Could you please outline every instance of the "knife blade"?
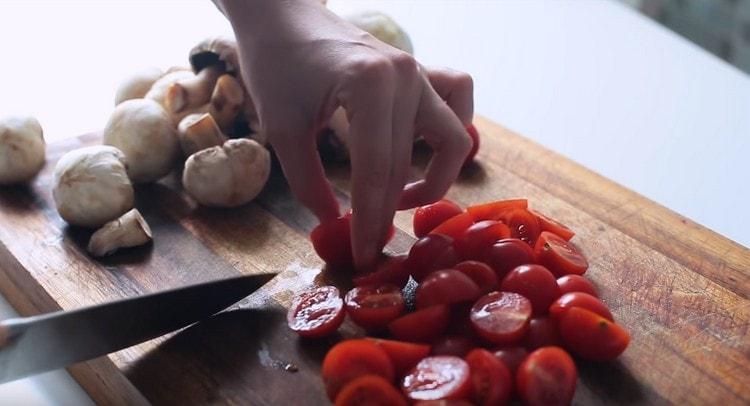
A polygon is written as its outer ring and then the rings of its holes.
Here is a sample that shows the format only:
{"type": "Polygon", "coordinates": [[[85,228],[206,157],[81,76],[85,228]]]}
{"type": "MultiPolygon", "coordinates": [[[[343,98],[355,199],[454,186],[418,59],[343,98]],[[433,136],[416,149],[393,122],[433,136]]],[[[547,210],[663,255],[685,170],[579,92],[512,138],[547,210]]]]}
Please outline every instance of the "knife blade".
{"type": "Polygon", "coordinates": [[[101,356],[141,343],[202,320],[234,304],[262,286],[274,277],[276,273],[268,273],[243,276],[188,286],[68,311],[62,311],[23,318],[10,319],[0,322],[0,384],[101,356]]]}

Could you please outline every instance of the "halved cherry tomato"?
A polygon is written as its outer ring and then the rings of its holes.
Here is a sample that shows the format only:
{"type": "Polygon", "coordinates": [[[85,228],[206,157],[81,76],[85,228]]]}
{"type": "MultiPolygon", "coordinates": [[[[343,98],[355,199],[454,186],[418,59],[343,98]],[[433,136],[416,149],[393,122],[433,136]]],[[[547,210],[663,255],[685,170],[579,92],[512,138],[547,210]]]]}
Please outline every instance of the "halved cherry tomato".
{"type": "Polygon", "coordinates": [[[345,315],[343,303],[337,288],[332,286],[323,286],[306,290],[300,293],[294,298],[287,314],[288,326],[300,336],[313,338],[322,337],[331,334],[342,324],[345,315]]]}
{"type": "Polygon", "coordinates": [[[498,279],[493,269],[488,265],[482,262],[470,260],[456,264],[453,268],[463,273],[473,280],[477,285],[482,293],[487,293],[497,289],[498,285],[498,279]]]}
{"type": "Polygon", "coordinates": [[[471,389],[470,372],[468,364],[461,358],[453,356],[431,356],[420,361],[410,374],[404,377],[402,384],[402,389],[409,399],[416,400],[461,399],[469,396],[471,389]]]}
{"type": "Polygon", "coordinates": [[[525,199],[512,199],[510,200],[502,200],[468,207],[466,211],[471,214],[475,221],[490,220],[499,220],[500,218],[506,211],[514,209],[526,209],[528,206],[528,201],[525,199]]]}
{"type": "Polygon", "coordinates": [[[570,243],[552,233],[545,231],[540,234],[535,246],[535,251],[536,257],[539,263],[545,266],[558,277],[570,274],[582,275],[588,269],[588,263],[583,255],[570,243]]]}
{"type": "Polygon", "coordinates": [[[407,255],[399,255],[395,256],[386,256],[378,264],[373,272],[363,275],[353,279],[354,286],[377,286],[387,284],[392,284],[403,288],[409,280],[410,271],[406,266],[407,255]]]}
{"type": "Polygon", "coordinates": [[[543,347],[529,354],[519,368],[516,377],[517,390],[525,405],[534,406],[566,406],[570,404],[574,395],[577,381],[577,373],[575,365],[572,359],[565,351],[558,347],[543,347]]]}
{"type": "Polygon", "coordinates": [[[537,211],[533,210],[528,210],[537,217],[541,230],[542,231],[547,231],[551,232],[568,241],[576,234],[563,224],[537,211]]]}
{"type": "Polygon", "coordinates": [[[371,341],[363,339],[353,339],[340,342],[331,348],[326,355],[323,361],[321,372],[328,396],[333,400],[344,386],[356,378],[369,374],[381,376],[388,382],[393,382],[395,376],[393,364],[387,354],[379,347],[371,341]]]}
{"type": "Polygon", "coordinates": [[[450,317],[450,308],[446,305],[439,305],[422,309],[405,315],[389,323],[388,327],[392,335],[397,339],[402,340],[416,342],[429,342],[443,333],[447,327],[450,317]]]}
{"type": "Polygon", "coordinates": [[[431,355],[451,355],[460,357],[464,357],[467,353],[477,346],[477,343],[469,337],[457,335],[449,335],[447,336],[443,336],[433,341],[431,351],[431,355]]]}
{"type": "Polygon", "coordinates": [[[519,239],[533,247],[541,231],[537,217],[527,210],[525,209],[514,209],[504,214],[502,218],[503,222],[507,224],[511,233],[511,237],[519,239]]]}
{"type": "Polygon", "coordinates": [[[469,135],[472,140],[472,147],[467,156],[463,164],[464,167],[473,161],[480,147],[480,136],[474,125],[470,124],[466,129],[469,135]]]}
{"type": "Polygon", "coordinates": [[[484,258],[484,262],[488,264],[493,269],[500,280],[504,278],[506,274],[519,265],[534,263],[534,254],[533,250],[529,245],[518,239],[506,239],[497,242],[487,251],[484,258]]]}
{"type": "Polygon", "coordinates": [[[559,319],[560,316],[571,308],[576,307],[584,308],[593,312],[611,321],[615,321],[607,305],[597,298],[586,293],[580,292],[571,292],[561,296],[552,303],[549,309],[551,316],[559,319]]]}
{"type": "Polygon", "coordinates": [[[331,266],[337,268],[352,267],[353,261],[351,242],[350,226],[351,214],[347,213],[339,218],[320,224],[313,229],[310,236],[314,249],[321,259],[331,266]]]}
{"type": "Polygon", "coordinates": [[[519,293],[531,301],[534,314],[538,315],[547,313],[552,302],[560,296],[559,288],[554,275],[543,266],[534,264],[530,264],[519,266],[510,271],[501,282],[500,289],[504,291],[519,293]]]}
{"type": "Polygon", "coordinates": [[[481,295],[481,291],[474,281],[466,275],[454,269],[445,269],[432,272],[418,285],[415,295],[415,304],[417,309],[443,304],[449,304],[472,301],[476,300],[481,295]]]}
{"type": "Polygon", "coordinates": [[[345,295],[345,304],[347,312],[351,319],[360,326],[370,331],[376,331],[385,328],[389,322],[400,316],[404,312],[405,304],[400,288],[395,285],[387,284],[376,287],[372,286],[355,287],[345,295]]]}
{"type": "Polygon", "coordinates": [[[524,340],[525,346],[530,350],[534,350],[538,348],[550,346],[557,346],[562,347],[563,345],[556,320],[553,319],[547,316],[532,318],[529,324],[529,329],[524,340]]]}
{"type": "Polygon", "coordinates": [[[397,376],[402,376],[407,373],[422,359],[428,356],[431,351],[430,345],[413,343],[402,341],[373,338],[365,338],[371,341],[385,351],[393,363],[397,376]]]}
{"type": "Polygon", "coordinates": [[[415,403],[414,402],[414,406],[474,406],[473,403],[463,399],[441,399],[437,400],[433,400],[419,401],[415,403]]]}
{"type": "Polygon", "coordinates": [[[507,367],[491,353],[484,349],[474,349],[466,355],[465,359],[469,366],[471,375],[472,387],[472,398],[477,406],[488,406],[505,405],[508,401],[513,387],[511,374],[507,367]]]}
{"type": "Polygon", "coordinates": [[[491,342],[501,344],[507,344],[515,342],[521,339],[528,329],[528,323],[532,313],[532,303],[522,295],[511,292],[491,292],[478,300],[471,309],[470,319],[478,335],[491,342]]]}
{"type": "Polygon", "coordinates": [[[463,234],[454,241],[454,246],[459,254],[462,258],[471,259],[478,259],[482,257],[487,250],[495,243],[500,240],[511,237],[510,229],[504,224],[496,221],[488,220],[475,223],[465,230],[463,234]]]}
{"type": "Polygon", "coordinates": [[[587,309],[580,307],[572,307],[561,315],[559,323],[560,333],[565,346],[574,353],[582,358],[593,361],[606,361],[614,359],[620,355],[628,346],[630,339],[629,333],[621,326],[587,309]]]}
{"type": "Polygon", "coordinates": [[[440,234],[430,234],[418,240],[410,249],[405,265],[410,271],[413,278],[419,282],[430,273],[435,270],[450,268],[460,261],[460,260],[452,245],[454,239],[440,234]]]}
{"type": "Polygon", "coordinates": [[[429,234],[438,234],[445,235],[454,239],[459,238],[474,222],[473,217],[468,213],[464,212],[449,219],[444,222],[432,230],[429,234]]]}
{"type": "Polygon", "coordinates": [[[408,404],[404,397],[391,383],[380,376],[376,375],[363,375],[353,380],[341,389],[336,398],[335,406],[359,406],[363,405],[374,406],[407,406],[408,404]]]}
{"type": "Polygon", "coordinates": [[[414,213],[413,224],[414,233],[417,238],[422,238],[435,228],[447,220],[464,212],[456,203],[446,199],[444,199],[437,202],[417,208],[414,213]]]}
{"type": "Polygon", "coordinates": [[[494,355],[496,358],[503,362],[508,369],[514,377],[518,368],[528,354],[528,351],[523,347],[506,347],[495,350],[494,355]]]}
{"type": "Polygon", "coordinates": [[[558,278],[557,281],[559,287],[562,294],[573,292],[580,292],[587,293],[598,298],[598,293],[593,283],[584,277],[579,275],[571,274],[558,278]]]}

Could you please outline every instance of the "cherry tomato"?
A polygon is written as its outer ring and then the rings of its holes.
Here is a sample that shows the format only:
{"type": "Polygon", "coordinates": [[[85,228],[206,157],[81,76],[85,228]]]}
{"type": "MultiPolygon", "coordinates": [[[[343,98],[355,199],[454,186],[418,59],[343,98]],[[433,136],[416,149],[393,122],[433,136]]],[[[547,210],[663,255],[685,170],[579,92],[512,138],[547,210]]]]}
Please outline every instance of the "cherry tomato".
{"type": "Polygon", "coordinates": [[[499,279],[502,280],[506,274],[519,265],[534,263],[534,253],[530,246],[522,241],[517,239],[506,239],[496,242],[485,254],[484,260],[496,273],[499,279]]]}
{"type": "Polygon", "coordinates": [[[579,275],[584,274],[588,267],[588,263],[583,255],[570,243],[552,233],[545,231],[540,234],[535,246],[535,252],[538,262],[546,267],[558,277],[570,274],[575,274],[579,275]]]}
{"type": "Polygon", "coordinates": [[[351,245],[350,223],[351,215],[350,213],[336,219],[320,224],[314,228],[310,235],[313,247],[319,257],[332,267],[339,268],[352,267],[353,259],[351,245]]]}
{"type": "Polygon", "coordinates": [[[335,406],[359,406],[363,405],[374,406],[407,406],[408,404],[404,397],[391,383],[380,376],[376,375],[363,375],[353,380],[344,386],[336,397],[335,406]]]}
{"type": "Polygon", "coordinates": [[[450,317],[450,308],[446,305],[439,305],[422,309],[405,315],[389,323],[388,327],[392,335],[396,338],[401,340],[416,342],[429,342],[443,333],[447,327],[450,317]]]}
{"type": "Polygon", "coordinates": [[[576,234],[563,224],[537,211],[528,210],[537,217],[541,230],[542,231],[547,231],[551,232],[568,241],[576,234]]]}
{"type": "Polygon", "coordinates": [[[574,395],[577,381],[577,373],[575,365],[571,357],[563,349],[556,347],[543,347],[529,354],[519,367],[516,377],[517,390],[525,405],[534,406],[566,406],[570,404],[574,395]]]}
{"type": "Polygon", "coordinates": [[[466,129],[469,135],[472,140],[472,147],[467,156],[463,164],[464,167],[473,161],[480,147],[480,136],[474,125],[470,124],[466,129]]]}
{"type": "Polygon", "coordinates": [[[514,209],[504,214],[502,219],[508,226],[511,233],[511,237],[519,239],[533,247],[541,231],[537,217],[527,210],[525,209],[514,209]]]}
{"type": "Polygon", "coordinates": [[[435,270],[450,268],[460,261],[452,245],[453,239],[444,235],[436,234],[430,234],[418,240],[411,248],[406,261],[405,265],[410,271],[413,278],[419,282],[430,273],[435,270]]]}
{"type": "Polygon", "coordinates": [[[470,260],[456,264],[453,268],[465,274],[475,282],[483,294],[497,289],[498,285],[498,279],[493,269],[488,265],[482,262],[470,260]]]}
{"type": "Polygon", "coordinates": [[[450,335],[458,335],[473,339],[476,335],[473,325],[470,320],[470,312],[474,303],[470,302],[465,303],[458,303],[450,306],[450,319],[447,331],[450,335]]]}
{"type": "Polygon", "coordinates": [[[514,209],[526,209],[528,206],[528,201],[525,199],[513,199],[511,200],[502,200],[468,207],[466,211],[471,214],[475,221],[490,220],[499,220],[500,218],[506,211],[514,209]]]}
{"type": "Polygon", "coordinates": [[[451,355],[460,357],[464,357],[467,353],[478,345],[475,341],[468,337],[456,335],[450,335],[448,336],[443,336],[433,341],[431,351],[431,355],[451,355]]]}
{"type": "Polygon", "coordinates": [[[415,304],[417,309],[443,304],[449,304],[476,300],[481,294],[480,290],[474,281],[462,272],[452,269],[433,271],[419,285],[416,290],[415,297],[415,304]]]}
{"type": "Polygon", "coordinates": [[[474,349],[466,355],[465,359],[469,366],[471,375],[472,387],[472,398],[476,405],[487,406],[505,405],[509,400],[512,388],[512,378],[510,372],[506,366],[491,353],[484,349],[474,349]]]}
{"type": "Polygon", "coordinates": [[[554,275],[541,265],[531,264],[527,265],[520,265],[509,272],[502,281],[500,288],[503,291],[519,293],[531,301],[534,314],[538,315],[547,313],[552,302],[560,296],[559,288],[554,275]]]}
{"type": "Polygon", "coordinates": [[[363,275],[353,279],[354,286],[377,286],[387,284],[392,284],[403,288],[409,280],[410,272],[405,263],[408,257],[405,255],[400,255],[396,256],[387,256],[379,263],[374,271],[368,274],[363,275]]]}
{"type": "Polygon", "coordinates": [[[459,238],[474,222],[473,217],[468,213],[464,212],[449,219],[442,223],[431,231],[430,234],[438,234],[445,235],[454,239],[459,238]]]}
{"type": "Polygon", "coordinates": [[[557,346],[562,347],[563,345],[559,332],[558,326],[555,320],[547,316],[530,319],[529,329],[524,340],[525,346],[530,350],[534,350],[538,348],[550,346],[557,346]]]}
{"type": "Polygon", "coordinates": [[[401,388],[410,400],[417,400],[458,399],[467,398],[471,390],[470,372],[468,364],[461,358],[453,356],[431,356],[420,361],[410,374],[404,377],[401,388]]]}
{"type": "Polygon", "coordinates": [[[332,286],[322,286],[301,292],[294,298],[287,314],[288,326],[300,336],[314,338],[326,336],[337,330],[344,320],[343,302],[337,288],[332,286]]]}
{"type": "Polygon", "coordinates": [[[475,406],[471,402],[461,399],[441,399],[437,400],[433,400],[419,401],[413,404],[415,406],[475,406]]]}
{"type": "Polygon", "coordinates": [[[605,304],[599,299],[586,293],[580,292],[571,292],[561,296],[552,303],[549,310],[552,317],[558,318],[572,307],[580,307],[591,311],[611,321],[615,321],[607,305],[605,304]]]}
{"type": "Polygon", "coordinates": [[[494,356],[502,362],[508,368],[512,375],[515,375],[518,368],[528,354],[528,351],[523,347],[508,347],[504,348],[498,349],[494,351],[494,356]]]}
{"type": "Polygon", "coordinates": [[[435,228],[447,220],[464,212],[456,203],[446,199],[444,199],[437,202],[417,208],[414,213],[413,224],[414,233],[417,238],[422,238],[435,228]]]}
{"type": "Polygon", "coordinates": [[[412,343],[401,341],[373,338],[365,338],[371,341],[384,350],[391,360],[394,366],[397,376],[402,376],[407,373],[422,359],[428,356],[431,351],[430,345],[412,343]]]}
{"type": "Polygon", "coordinates": [[[470,319],[478,335],[487,340],[494,343],[507,344],[515,342],[521,339],[528,329],[528,323],[532,313],[532,303],[522,295],[511,292],[491,292],[478,300],[471,309],[470,319]]]}
{"type": "Polygon", "coordinates": [[[377,287],[373,286],[355,287],[347,293],[344,300],[347,312],[351,319],[360,326],[370,331],[376,331],[386,327],[388,323],[401,315],[404,311],[405,305],[401,290],[398,286],[388,284],[377,287]]]}
{"type": "Polygon", "coordinates": [[[571,274],[558,278],[557,281],[559,287],[562,294],[573,292],[580,292],[587,293],[598,298],[598,293],[593,283],[584,277],[579,275],[571,274]]]}
{"type": "Polygon", "coordinates": [[[606,361],[614,359],[620,355],[628,346],[630,339],[629,333],[621,326],[596,313],[581,307],[572,307],[561,315],[559,323],[560,333],[565,346],[574,353],[582,358],[593,361],[606,361]]]}
{"type": "Polygon", "coordinates": [[[454,246],[461,257],[468,259],[477,259],[482,257],[486,250],[499,240],[509,238],[511,234],[509,228],[504,224],[496,221],[488,220],[475,223],[465,230],[463,234],[454,241],[454,246]]]}
{"type": "Polygon", "coordinates": [[[380,376],[390,383],[395,379],[394,366],[385,352],[373,342],[363,339],[353,339],[340,342],[331,348],[326,355],[323,361],[321,372],[328,396],[333,400],[344,386],[358,377],[371,374],[380,376]]]}

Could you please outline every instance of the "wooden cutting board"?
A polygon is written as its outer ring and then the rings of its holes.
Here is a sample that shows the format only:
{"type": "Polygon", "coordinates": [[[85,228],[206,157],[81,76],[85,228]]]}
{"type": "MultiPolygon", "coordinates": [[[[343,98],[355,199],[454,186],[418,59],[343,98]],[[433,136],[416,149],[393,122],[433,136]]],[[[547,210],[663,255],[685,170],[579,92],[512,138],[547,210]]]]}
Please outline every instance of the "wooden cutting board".
{"type": "MultiPolygon", "coordinates": [[[[110,404],[166,404],[217,403],[285,405],[326,404],[318,369],[326,350],[339,339],[362,333],[347,322],[336,337],[318,341],[299,339],[285,327],[285,309],[295,292],[314,283],[332,283],[306,238],[316,220],[294,200],[277,167],[262,195],[254,202],[238,209],[217,210],[199,207],[181,192],[175,177],[137,188],[137,205],[154,230],[154,245],[127,250],[103,260],[90,259],[83,250],[91,232],[68,227],[55,211],[50,192],[51,168],[64,152],[99,141],[95,134],[49,145],[47,167],[29,188],[0,188],[0,290],[24,316],[92,304],[233,275],[282,270],[274,281],[230,310],[180,332],[68,369],[96,402],[110,404]],[[287,364],[297,365],[298,372],[286,371],[287,364]]],[[[578,362],[580,378],[574,404],[750,404],[750,250],[745,248],[485,119],[475,121],[484,141],[476,165],[466,168],[447,196],[463,205],[505,198],[527,197],[531,206],[567,224],[578,233],[574,240],[590,261],[589,275],[616,318],[632,332],[632,344],[618,361],[604,364],[578,362]]],[[[396,215],[397,235],[387,249],[404,253],[413,242],[410,211],[396,215]]],[[[328,172],[343,206],[348,206],[348,167],[342,164],[328,165],[328,172]]],[[[416,151],[414,176],[420,175],[427,153],[416,151]]]]}

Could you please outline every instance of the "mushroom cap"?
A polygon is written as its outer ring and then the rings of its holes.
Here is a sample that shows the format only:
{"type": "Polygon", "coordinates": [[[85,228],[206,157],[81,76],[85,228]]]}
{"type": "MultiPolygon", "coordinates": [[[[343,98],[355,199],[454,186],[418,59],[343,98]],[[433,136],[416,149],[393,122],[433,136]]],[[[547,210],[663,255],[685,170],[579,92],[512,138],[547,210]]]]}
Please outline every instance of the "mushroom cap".
{"type": "Polygon", "coordinates": [[[134,203],[134,192],[127,174],[126,156],[119,149],[109,146],[92,146],[68,152],[56,164],[53,177],[53,197],[58,211],[62,218],[71,224],[86,227],[98,227],[118,217],[132,208],[134,203]]]}
{"type": "Polygon", "coordinates": [[[369,33],[381,41],[410,54],[413,54],[413,47],[410,38],[402,28],[390,16],[378,11],[365,11],[347,16],[346,20],[363,30],[369,33]]]}
{"type": "Polygon", "coordinates": [[[197,73],[208,66],[217,65],[222,65],[223,70],[230,73],[235,73],[239,72],[239,61],[238,57],[237,44],[235,40],[227,37],[211,37],[202,41],[191,49],[189,55],[189,60],[194,72],[197,73]]]}
{"type": "Polygon", "coordinates": [[[41,126],[36,118],[28,116],[18,116],[16,117],[7,117],[0,119],[0,184],[13,184],[26,182],[35,176],[41,169],[45,162],[45,143],[41,126]]]}
{"type": "Polygon", "coordinates": [[[259,194],[265,185],[270,172],[270,155],[268,150],[253,140],[245,139],[234,139],[226,142],[221,146],[217,146],[200,151],[190,156],[186,162],[182,180],[184,187],[191,196],[202,205],[217,207],[235,207],[249,202],[259,194]]]}
{"type": "Polygon", "coordinates": [[[141,98],[145,96],[151,88],[154,83],[166,73],[163,70],[155,67],[149,67],[136,72],[123,80],[118,86],[115,95],[115,106],[127,100],[141,98]]]}
{"type": "Polygon", "coordinates": [[[121,150],[127,158],[128,166],[128,174],[131,180],[136,183],[156,181],[169,173],[174,166],[181,153],[174,123],[166,111],[155,101],[147,99],[136,99],[125,101],[116,107],[105,127],[103,134],[104,144],[114,146],[121,150]]]}

